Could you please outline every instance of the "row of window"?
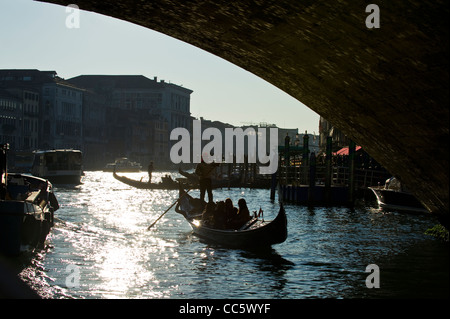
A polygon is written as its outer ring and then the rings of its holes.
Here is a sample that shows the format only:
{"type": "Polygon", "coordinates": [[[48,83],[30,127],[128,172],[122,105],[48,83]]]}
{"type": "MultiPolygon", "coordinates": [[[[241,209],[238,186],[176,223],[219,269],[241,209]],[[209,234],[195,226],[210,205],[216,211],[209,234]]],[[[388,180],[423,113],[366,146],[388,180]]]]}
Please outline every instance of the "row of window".
{"type": "Polygon", "coordinates": [[[7,99],[0,99],[0,109],[3,110],[12,111],[16,110],[17,107],[19,103],[16,101],[11,100],[7,99]]]}
{"type": "Polygon", "coordinates": [[[39,106],[35,104],[24,104],[24,112],[29,113],[31,113],[38,114],[39,108],[39,106]]]}
{"type": "Polygon", "coordinates": [[[16,117],[3,115],[0,115],[0,123],[2,124],[11,125],[15,125],[16,123],[16,117]]]}
{"type": "Polygon", "coordinates": [[[61,102],[61,108],[59,113],[67,117],[74,117],[79,116],[79,109],[76,104],[72,103],[65,102],[61,102]],[[62,110],[62,114],[61,112],[62,110]]]}
{"type": "Polygon", "coordinates": [[[59,87],[53,88],[47,87],[45,88],[44,89],[44,96],[48,96],[52,93],[56,93],[57,97],[60,93],[63,96],[74,98],[80,98],[82,97],[82,93],[67,89],[57,88],[59,87]]]}
{"type": "Polygon", "coordinates": [[[171,116],[172,127],[188,127],[190,120],[188,117],[172,113],[171,116]]]}
{"type": "Polygon", "coordinates": [[[113,107],[115,107],[125,109],[135,109],[133,108],[142,109],[150,109],[158,107],[160,103],[155,100],[137,100],[131,99],[133,100],[125,99],[127,100],[120,99],[117,99],[113,100],[113,107]]]}
{"type": "Polygon", "coordinates": [[[37,133],[38,131],[38,121],[36,120],[24,119],[24,128],[23,126],[24,132],[31,133],[37,133]]]}
{"type": "Polygon", "coordinates": [[[117,100],[126,99],[138,99],[142,98],[147,99],[152,99],[156,100],[160,102],[162,101],[162,93],[146,92],[115,92],[113,95],[113,99],[119,99],[117,100]]]}
{"type": "Polygon", "coordinates": [[[58,121],[56,124],[56,133],[57,135],[74,136],[81,136],[81,131],[80,124],[75,123],[66,121],[58,121]]]}
{"type": "Polygon", "coordinates": [[[28,149],[26,148],[37,149],[38,147],[37,138],[33,138],[25,137],[23,141],[23,148],[28,149]]]}
{"type": "Polygon", "coordinates": [[[188,112],[189,104],[189,98],[187,97],[175,94],[171,94],[171,105],[172,109],[180,110],[181,111],[188,112]]]}
{"type": "MultiPolygon", "coordinates": [[[[20,106],[20,104],[16,102],[4,100],[0,100],[0,110],[5,111],[14,111],[16,110],[18,105],[20,106]]],[[[24,112],[33,113],[37,114],[39,109],[38,105],[36,104],[24,104],[24,112]]]]}
{"type": "Polygon", "coordinates": [[[26,99],[34,101],[38,101],[39,99],[39,95],[31,92],[26,92],[25,90],[24,95],[24,99],[26,99]]]}
{"type": "Polygon", "coordinates": [[[2,134],[3,135],[0,135],[1,139],[0,140],[1,143],[9,143],[11,148],[14,149],[18,148],[23,149],[37,149],[38,147],[37,138],[29,137],[23,137],[15,135],[10,135],[2,134]]]}
{"type": "Polygon", "coordinates": [[[32,77],[30,76],[2,76],[1,78],[0,76],[0,81],[14,81],[12,80],[21,81],[31,81],[32,79],[32,77]]]}

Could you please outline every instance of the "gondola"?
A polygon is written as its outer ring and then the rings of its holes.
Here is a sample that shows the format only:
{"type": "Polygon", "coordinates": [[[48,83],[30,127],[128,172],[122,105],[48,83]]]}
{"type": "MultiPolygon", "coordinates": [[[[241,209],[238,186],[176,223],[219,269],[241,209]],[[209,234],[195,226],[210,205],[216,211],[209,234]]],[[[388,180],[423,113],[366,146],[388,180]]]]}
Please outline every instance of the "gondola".
{"type": "Polygon", "coordinates": [[[162,177],[162,182],[158,183],[151,183],[140,181],[134,180],[124,176],[121,176],[117,175],[115,171],[113,173],[113,177],[123,183],[136,188],[143,189],[165,189],[170,190],[179,188],[179,182],[171,179],[170,177],[162,177]]]}
{"type": "Polygon", "coordinates": [[[200,200],[192,197],[180,188],[179,199],[175,211],[184,216],[191,226],[195,235],[210,242],[233,248],[251,249],[262,248],[266,248],[272,245],[284,242],[287,237],[287,219],[282,203],[280,207],[277,217],[272,221],[265,221],[257,218],[253,218],[247,223],[239,229],[218,229],[212,228],[202,225],[201,218],[203,205],[200,200]]]}

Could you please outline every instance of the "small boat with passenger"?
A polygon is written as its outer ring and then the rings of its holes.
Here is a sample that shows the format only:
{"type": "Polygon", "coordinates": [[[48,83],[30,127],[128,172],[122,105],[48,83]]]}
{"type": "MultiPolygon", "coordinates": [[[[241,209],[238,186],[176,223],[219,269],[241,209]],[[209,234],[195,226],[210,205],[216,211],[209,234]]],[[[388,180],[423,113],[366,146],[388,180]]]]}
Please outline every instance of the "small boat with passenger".
{"type": "Polygon", "coordinates": [[[183,216],[189,223],[195,235],[208,241],[228,247],[248,249],[263,248],[269,247],[272,245],[281,243],[285,241],[287,237],[287,219],[283,205],[280,202],[280,209],[275,219],[271,221],[266,221],[257,217],[253,217],[243,225],[237,229],[230,228],[228,229],[219,229],[208,225],[202,220],[203,210],[206,203],[200,199],[194,198],[187,193],[184,189],[180,188],[179,199],[175,211],[183,216]]]}
{"type": "Polygon", "coordinates": [[[408,212],[419,213],[428,213],[428,211],[410,191],[395,177],[391,177],[386,181],[384,186],[374,186],[369,188],[375,195],[379,208],[387,210],[392,210],[408,212]]]}
{"type": "Polygon", "coordinates": [[[161,182],[157,183],[149,183],[148,181],[136,180],[132,179],[128,177],[119,175],[114,171],[112,176],[117,180],[123,183],[136,188],[141,189],[164,189],[171,190],[179,188],[179,182],[173,179],[168,175],[161,177],[161,182]]]}

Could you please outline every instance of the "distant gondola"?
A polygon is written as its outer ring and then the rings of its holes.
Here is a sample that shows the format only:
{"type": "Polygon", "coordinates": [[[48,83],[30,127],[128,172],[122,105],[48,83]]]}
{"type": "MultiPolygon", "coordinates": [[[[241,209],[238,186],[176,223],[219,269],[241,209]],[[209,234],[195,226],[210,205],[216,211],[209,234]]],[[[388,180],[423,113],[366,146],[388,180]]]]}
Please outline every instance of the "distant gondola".
{"type": "Polygon", "coordinates": [[[269,247],[272,245],[284,242],[287,237],[287,219],[282,203],[280,207],[277,217],[272,221],[265,221],[257,218],[253,218],[247,223],[239,229],[215,229],[202,224],[201,219],[202,209],[203,205],[201,204],[200,199],[193,198],[182,189],[180,189],[179,200],[175,210],[179,213],[184,216],[191,226],[195,235],[211,242],[234,248],[260,248],[269,247]]]}
{"type": "Polygon", "coordinates": [[[167,189],[169,190],[174,189],[178,189],[179,187],[179,182],[171,179],[170,177],[162,177],[162,182],[158,183],[151,183],[142,181],[134,180],[124,176],[120,176],[115,173],[117,172],[113,172],[113,177],[123,183],[136,188],[143,189],[167,189]]]}

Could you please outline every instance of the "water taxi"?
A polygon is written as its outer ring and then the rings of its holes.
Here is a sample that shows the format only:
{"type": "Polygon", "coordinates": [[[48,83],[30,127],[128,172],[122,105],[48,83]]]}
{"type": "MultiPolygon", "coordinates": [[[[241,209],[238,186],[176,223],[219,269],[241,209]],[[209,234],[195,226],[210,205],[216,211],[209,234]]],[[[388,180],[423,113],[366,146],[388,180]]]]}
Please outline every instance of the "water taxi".
{"type": "Polygon", "coordinates": [[[82,153],[80,150],[66,149],[56,149],[52,150],[34,151],[34,162],[31,171],[32,175],[50,180],[54,184],[80,184],[83,173],[82,166],[82,153]]]}

